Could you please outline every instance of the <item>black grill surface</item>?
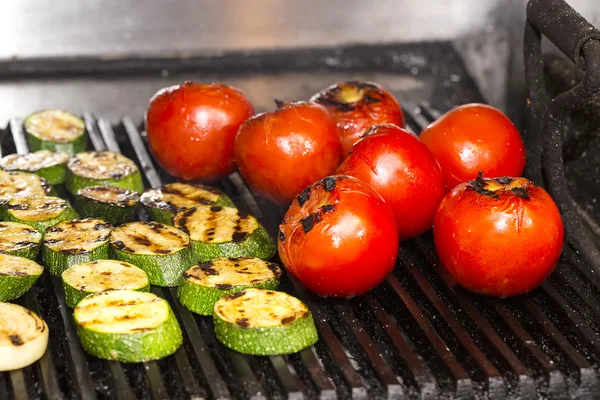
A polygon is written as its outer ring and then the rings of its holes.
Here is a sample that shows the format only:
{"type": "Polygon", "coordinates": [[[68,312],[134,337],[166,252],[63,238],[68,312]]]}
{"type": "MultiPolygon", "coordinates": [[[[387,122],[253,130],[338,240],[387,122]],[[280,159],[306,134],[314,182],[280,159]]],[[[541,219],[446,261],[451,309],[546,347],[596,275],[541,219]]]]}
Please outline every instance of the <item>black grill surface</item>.
{"type": "MultiPolygon", "coordinates": [[[[52,330],[47,354],[34,365],[21,370],[0,374],[0,399],[75,398],[91,399],[236,398],[321,398],[516,398],[598,398],[600,391],[597,371],[600,348],[598,333],[600,329],[600,281],[591,275],[567,247],[556,271],[542,287],[529,295],[509,300],[497,300],[474,295],[462,289],[440,269],[429,235],[402,243],[396,269],[379,287],[366,295],[347,301],[321,299],[312,295],[291,279],[284,279],[282,289],[306,301],[314,315],[321,339],[314,347],[293,355],[266,357],[247,356],[228,350],[217,342],[213,333],[211,319],[192,314],[177,302],[175,289],[154,287],[152,291],[170,302],[184,331],[185,344],[176,354],[163,360],[139,364],[125,364],[103,361],[86,355],[80,346],[72,321],[71,311],[65,305],[60,281],[47,275],[19,302],[43,316],[52,330]]],[[[148,151],[143,134],[128,117],[115,128],[103,120],[84,115],[93,148],[119,151],[136,160],[144,173],[147,186],[158,186],[171,179],[156,166],[148,151]]],[[[284,210],[254,196],[236,173],[219,184],[239,207],[254,214],[274,235],[284,210]]],[[[9,125],[3,145],[3,151],[28,152],[20,121],[16,120],[9,125]]],[[[408,114],[409,128],[417,132],[438,115],[429,105],[423,104],[408,114]]]]}

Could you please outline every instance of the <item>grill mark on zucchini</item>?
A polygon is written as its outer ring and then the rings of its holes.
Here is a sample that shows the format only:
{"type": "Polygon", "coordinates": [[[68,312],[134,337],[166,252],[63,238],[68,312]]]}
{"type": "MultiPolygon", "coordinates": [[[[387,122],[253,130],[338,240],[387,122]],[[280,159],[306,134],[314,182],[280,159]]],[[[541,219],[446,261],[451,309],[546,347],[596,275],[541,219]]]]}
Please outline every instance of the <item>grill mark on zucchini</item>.
{"type": "Polygon", "coordinates": [[[228,290],[236,286],[247,286],[276,279],[280,279],[283,273],[280,267],[275,263],[266,261],[253,257],[243,257],[239,258],[220,258],[205,262],[192,267],[185,272],[184,278],[201,285],[209,287],[215,287],[222,290],[228,290]],[[253,279],[245,275],[254,275],[253,279]]]}
{"type": "Polygon", "coordinates": [[[121,179],[138,171],[137,167],[133,161],[118,153],[109,151],[91,151],[77,154],[69,160],[68,167],[74,174],[90,179],[121,179]]]}
{"type": "Polygon", "coordinates": [[[67,209],[68,205],[65,200],[54,197],[47,197],[34,196],[23,198],[18,197],[11,199],[7,205],[7,210],[15,217],[24,221],[40,221],[47,220],[58,217],[63,211],[67,209]]]}
{"type": "Polygon", "coordinates": [[[71,142],[84,134],[85,130],[85,126],[80,118],[68,112],[60,110],[43,110],[28,117],[24,123],[26,131],[30,134],[40,139],[60,143],[66,143],[71,142]]]}
{"type": "Polygon", "coordinates": [[[60,228],[60,230],[52,229],[47,230],[43,241],[44,245],[54,251],[67,255],[71,255],[85,253],[92,251],[107,241],[109,233],[113,229],[111,225],[100,219],[75,219],[77,220],[63,221],[52,228],[60,228]]]}
{"type": "Polygon", "coordinates": [[[188,210],[177,215],[174,219],[175,226],[185,231],[190,235],[193,240],[211,243],[238,242],[245,240],[259,225],[255,218],[235,208],[219,206],[199,206],[194,209],[188,210]]]}
{"type": "Polygon", "coordinates": [[[112,245],[119,250],[134,254],[143,254],[147,255],[160,254],[164,255],[175,253],[180,250],[191,246],[189,238],[181,231],[173,227],[154,222],[132,222],[120,226],[114,229],[110,236],[112,245]]]}
{"type": "Polygon", "coordinates": [[[24,171],[33,173],[42,169],[67,163],[69,157],[67,154],[62,152],[56,153],[46,150],[41,150],[39,151],[22,155],[20,154],[11,154],[4,157],[0,160],[0,167],[7,171],[24,171]]]}
{"type": "Polygon", "coordinates": [[[23,249],[36,247],[41,242],[42,236],[38,230],[28,225],[15,222],[0,222],[0,252],[11,252],[23,249]]]}
{"type": "Polygon", "coordinates": [[[138,193],[133,191],[118,187],[112,186],[90,186],[78,190],[77,195],[81,196],[92,201],[103,204],[107,204],[122,208],[135,206],[134,205],[138,202],[140,197],[138,193]]]}
{"type": "Polygon", "coordinates": [[[158,189],[151,189],[146,191],[142,196],[141,201],[145,206],[153,208],[168,210],[174,214],[194,207],[197,205],[210,205],[218,201],[224,194],[216,189],[197,184],[187,184],[176,182],[175,183],[167,184],[158,189]]]}
{"type": "Polygon", "coordinates": [[[39,176],[32,173],[16,171],[6,171],[0,170],[0,200],[7,201],[15,197],[42,196],[46,196],[50,194],[53,189],[47,180],[39,176]]]}

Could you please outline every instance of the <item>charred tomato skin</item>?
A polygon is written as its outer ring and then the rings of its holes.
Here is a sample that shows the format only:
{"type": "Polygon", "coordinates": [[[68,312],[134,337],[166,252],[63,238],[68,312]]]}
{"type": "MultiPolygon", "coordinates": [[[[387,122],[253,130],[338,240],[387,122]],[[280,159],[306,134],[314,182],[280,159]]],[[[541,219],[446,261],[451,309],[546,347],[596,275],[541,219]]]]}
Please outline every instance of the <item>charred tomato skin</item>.
{"type": "Polygon", "coordinates": [[[394,125],[385,124],[372,127],[363,139],[355,144],[351,155],[347,157],[335,173],[353,176],[366,183],[381,195],[393,211],[396,219],[400,240],[416,236],[432,228],[435,213],[446,192],[444,176],[440,167],[430,150],[413,134],[394,125]]]}
{"type": "Polygon", "coordinates": [[[364,183],[355,178],[341,175],[334,175],[317,182],[298,195],[289,208],[280,227],[278,242],[279,255],[285,268],[298,280],[310,290],[320,296],[349,298],[364,293],[378,285],[393,269],[398,253],[398,238],[396,226],[392,211],[378,194],[364,183]]]}
{"type": "Polygon", "coordinates": [[[353,145],[374,125],[389,123],[401,127],[405,127],[405,118],[399,103],[392,94],[376,83],[368,82],[347,81],[349,82],[335,84],[314,95],[310,100],[326,107],[332,115],[337,125],[342,142],[344,155],[348,155],[352,150],[353,145]]]}
{"type": "Polygon", "coordinates": [[[333,173],[341,161],[342,151],[335,124],[326,109],[318,104],[302,102],[282,104],[276,111],[257,115],[247,120],[240,128],[235,141],[235,159],[240,173],[249,186],[260,195],[279,204],[288,205],[296,195],[309,185],[324,177],[333,173]]]}
{"type": "Polygon", "coordinates": [[[525,178],[511,178],[504,177],[495,179],[478,179],[458,185],[445,196],[436,214],[433,229],[435,247],[442,265],[459,284],[471,291],[497,297],[516,296],[533,290],[549,276],[557,264],[563,246],[564,230],[560,213],[551,196],[544,190],[525,178]]]}
{"type": "Polygon", "coordinates": [[[235,136],[240,125],[254,113],[253,106],[241,91],[223,84],[203,84],[191,82],[184,83],[163,88],[152,97],[146,115],[145,123],[149,146],[158,163],[173,176],[187,180],[215,181],[223,178],[235,170],[233,150],[235,136]]]}
{"type": "Polygon", "coordinates": [[[446,183],[449,190],[461,183],[476,178],[480,170],[485,177],[521,176],[525,167],[526,157],[524,144],[519,132],[509,118],[496,108],[483,104],[472,103],[460,106],[448,112],[432,123],[418,136],[430,149],[440,164],[446,178],[446,183]]]}

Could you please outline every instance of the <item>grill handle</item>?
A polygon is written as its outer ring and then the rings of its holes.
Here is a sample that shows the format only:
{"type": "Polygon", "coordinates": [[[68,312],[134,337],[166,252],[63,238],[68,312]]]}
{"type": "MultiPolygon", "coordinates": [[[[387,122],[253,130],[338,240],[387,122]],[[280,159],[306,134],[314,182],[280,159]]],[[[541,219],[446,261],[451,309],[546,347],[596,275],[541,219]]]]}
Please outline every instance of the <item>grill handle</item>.
{"type": "Polygon", "coordinates": [[[527,17],[530,23],[553,43],[578,66],[583,69],[585,62],[583,58],[582,46],[590,39],[600,39],[600,32],[569,5],[563,0],[530,0],[527,7],[527,17]]]}

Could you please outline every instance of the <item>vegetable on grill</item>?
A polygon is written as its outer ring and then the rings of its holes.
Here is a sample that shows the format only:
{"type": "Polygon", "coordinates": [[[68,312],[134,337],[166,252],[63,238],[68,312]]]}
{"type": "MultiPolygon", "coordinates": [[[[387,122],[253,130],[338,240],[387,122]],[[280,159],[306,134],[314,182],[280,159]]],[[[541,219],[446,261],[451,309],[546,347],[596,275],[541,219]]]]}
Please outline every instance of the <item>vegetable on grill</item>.
{"type": "Polygon", "coordinates": [[[282,275],[282,271],[277,264],[257,258],[249,257],[245,258],[219,258],[196,265],[186,271],[178,289],[178,297],[182,305],[194,312],[201,315],[211,315],[216,301],[228,294],[237,292],[251,287],[275,290],[278,286],[282,275]]]}
{"type": "Polygon", "coordinates": [[[34,261],[27,258],[4,254],[0,254],[0,301],[10,301],[20,297],[30,289],[43,272],[43,267],[34,261]]]}
{"type": "Polygon", "coordinates": [[[44,196],[32,196],[30,197],[16,197],[10,200],[4,207],[0,208],[2,219],[8,221],[18,222],[29,225],[37,229],[43,233],[46,228],[54,225],[62,221],[77,218],[77,214],[66,201],[58,197],[44,196]]]}
{"type": "Polygon", "coordinates": [[[312,316],[306,305],[296,298],[282,292],[260,289],[248,289],[243,291],[225,296],[216,302],[213,316],[215,333],[218,340],[226,346],[241,353],[256,355],[273,355],[294,353],[312,345],[318,341],[318,336],[312,316]]]}
{"type": "Polygon", "coordinates": [[[168,225],[155,222],[131,222],[115,228],[110,235],[110,242],[113,258],[134,264],[146,272],[151,284],[161,286],[174,286],[178,285],[183,274],[188,268],[196,262],[193,254],[189,236],[180,230],[168,225]]]}
{"type": "Polygon", "coordinates": [[[197,207],[178,213],[173,220],[175,226],[190,235],[198,261],[202,262],[222,257],[256,257],[264,259],[269,259],[276,253],[276,248],[268,233],[253,216],[235,208],[219,206],[197,206],[197,207]]]}
{"type": "Polygon", "coordinates": [[[172,220],[175,214],[195,207],[199,205],[218,205],[236,207],[229,197],[219,190],[207,186],[196,184],[188,184],[176,182],[164,185],[160,188],[146,190],[142,195],[140,201],[152,219],[165,224],[172,224],[172,220]]]}
{"type": "Polygon", "coordinates": [[[0,303],[0,371],[9,371],[23,368],[30,365],[41,358],[47,349],[49,331],[48,326],[39,316],[27,309],[18,305],[9,303],[0,303]]]}
{"type": "Polygon", "coordinates": [[[102,259],[75,265],[63,272],[62,277],[66,306],[74,308],[82,299],[91,294],[112,290],[123,289],[149,292],[149,283],[148,278],[145,272],[132,264],[121,261],[102,259]]]}
{"type": "Polygon", "coordinates": [[[181,346],[183,340],[182,333],[176,318],[167,301],[151,293],[128,290],[111,290],[88,296],[79,302],[74,311],[74,317],[77,330],[83,348],[89,353],[99,358],[124,362],[142,362],[160,359],[172,354],[181,346]]]}
{"type": "Polygon", "coordinates": [[[0,202],[4,203],[15,197],[42,196],[53,195],[53,188],[47,180],[35,174],[17,171],[6,171],[0,170],[0,202]]]}
{"type": "Polygon", "coordinates": [[[39,151],[23,155],[17,154],[11,154],[4,157],[0,160],[0,167],[6,171],[17,171],[33,173],[47,180],[50,184],[55,185],[64,183],[66,172],[66,166],[69,156],[65,153],[55,153],[48,150],[39,150],[39,151]]]}
{"type": "Polygon", "coordinates": [[[24,129],[27,135],[27,140],[30,151],[34,152],[40,150],[49,150],[55,152],[63,152],[69,155],[84,151],[86,146],[86,132],[85,125],[82,119],[68,112],[62,110],[50,109],[37,112],[28,116],[24,122],[24,129]]]}
{"type": "Polygon", "coordinates": [[[140,171],[134,162],[128,158],[118,153],[109,151],[90,151],[77,154],[71,157],[67,165],[66,187],[74,196],[79,189],[90,186],[99,186],[106,185],[119,187],[141,193],[144,189],[140,171]]]}
{"type": "Polygon", "coordinates": [[[0,253],[27,258],[35,260],[37,257],[42,239],[42,234],[36,229],[28,225],[16,222],[8,222],[0,222],[0,253]]]}
{"type": "Polygon", "coordinates": [[[112,225],[101,219],[76,219],[72,220],[66,220],[46,229],[42,245],[42,253],[43,263],[50,273],[54,275],[60,275],[71,266],[90,261],[101,259],[105,259],[109,257],[109,247],[108,242],[109,234],[113,228],[112,225]]]}
{"type": "Polygon", "coordinates": [[[135,207],[138,202],[140,197],[137,192],[113,186],[90,186],[78,190],[74,198],[74,205],[79,214],[84,217],[96,217],[101,218],[114,225],[119,225],[133,220],[135,216],[135,207]]]}

